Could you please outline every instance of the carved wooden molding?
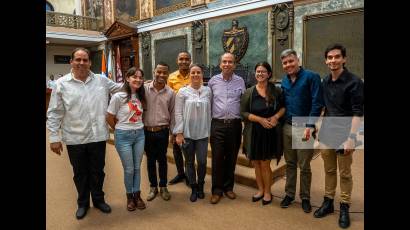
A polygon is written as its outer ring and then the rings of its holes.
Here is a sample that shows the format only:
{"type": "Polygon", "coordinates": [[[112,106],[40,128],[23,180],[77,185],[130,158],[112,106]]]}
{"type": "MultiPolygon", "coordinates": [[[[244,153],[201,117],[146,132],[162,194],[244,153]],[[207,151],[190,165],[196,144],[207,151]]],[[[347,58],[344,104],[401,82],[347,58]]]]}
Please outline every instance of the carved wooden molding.
{"type": "Polygon", "coordinates": [[[131,24],[125,22],[115,21],[107,30],[104,34],[107,38],[109,40],[114,40],[126,37],[135,36],[137,36],[137,28],[131,24]]]}

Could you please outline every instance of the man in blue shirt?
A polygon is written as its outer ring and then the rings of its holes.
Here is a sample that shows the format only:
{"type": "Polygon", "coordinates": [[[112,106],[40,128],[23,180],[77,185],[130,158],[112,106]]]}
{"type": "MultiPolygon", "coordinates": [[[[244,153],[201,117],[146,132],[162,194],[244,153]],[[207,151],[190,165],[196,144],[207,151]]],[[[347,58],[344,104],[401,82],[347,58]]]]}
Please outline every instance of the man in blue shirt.
{"type": "Polygon", "coordinates": [[[319,74],[303,68],[299,65],[299,61],[296,51],[291,49],[287,49],[282,52],[280,57],[283,69],[286,74],[283,78],[281,85],[284,95],[286,112],[285,113],[285,121],[283,133],[284,147],[284,155],[287,166],[286,169],[286,184],[285,189],[286,195],[280,204],[282,208],[287,208],[295,199],[297,175],[297,165],[300,169],[300,197],[302,201],[302,209],[307,213],[311,212],[310,196],[311,178],[312,175],[310,165],[313,154],[313,142],[302,149],[292,147],[292,137],[306,141],[310,139],[313,131],[315,130],[315,125],[316,118],[320,115],[323,104],[321,81],[319,74]],[[296,119],[293,117],[306,117],[306,119],[296,119]]]}

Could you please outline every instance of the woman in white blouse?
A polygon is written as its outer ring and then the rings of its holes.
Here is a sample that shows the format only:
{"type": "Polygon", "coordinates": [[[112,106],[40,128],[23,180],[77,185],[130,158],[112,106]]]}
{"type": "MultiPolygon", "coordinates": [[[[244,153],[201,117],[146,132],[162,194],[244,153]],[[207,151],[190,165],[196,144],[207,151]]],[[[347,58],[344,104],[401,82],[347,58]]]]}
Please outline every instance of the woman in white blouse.
{"type": "Polygon", "coordinates": [[[194,203],[198,198],[203,199],[205,195],[203,190],[204,186],[204,180],[206,172],[206,167],[208,147],[208,138],[210,134],[211,118],[211,91],[207,86],[203,86],[203,69],[197,64],[191,64],[190,69],[191,84],[180,89],[176,97],[175,106],[175,120],[176,124],[173,132],[176,136],[176,141],[178,145],[180,145],[185,157],[187,174],[189,183],[192,189],[190,200],[194,203]],[[197,159],[197,171],[195,169],[194,160],[195,162],[195,155],[197,159]],[[198,180],[196,180],[196,172],[197,174],[198,180]]]}
{"type": "Polygon", "coordinates": [[[123,90],[113,95],[107,110],[107,114],[106,119],[111,128],[115,130],[114,136],[116,149],[120,157],[124,170],[124,181],[127,199],[127,211],[133,211],[136,209],[145,209],[146,205],[141,198],[140,193],[140,169],[144,148],[145,138],[142,119],[143,107],[145,103],[145,94],[143,85],[144,83],[143,70],[132,67],[127,71],[124,83],[123,90]]]}

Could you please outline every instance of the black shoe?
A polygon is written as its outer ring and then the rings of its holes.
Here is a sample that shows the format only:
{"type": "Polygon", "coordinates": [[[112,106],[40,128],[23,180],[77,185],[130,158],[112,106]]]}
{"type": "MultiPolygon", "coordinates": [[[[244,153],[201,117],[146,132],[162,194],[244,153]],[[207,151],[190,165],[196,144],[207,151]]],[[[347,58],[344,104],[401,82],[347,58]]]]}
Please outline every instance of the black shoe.
{"type": "Polygon", "coordinates": [[[329,197],[324,197],[324,200],[320,208],[315,211],[314,213],[314,217],[316,218],[320,218],[324,217],[329,214],[334,212],[334,208],[333,199],[327,198],[329,197]]]}
{"type": "Polygon", "coordinates": [[[197,186],[198,185],[194,184],[192,185],[191,186],[192,190],[191,194],[190,199],[191,202],[195,202],[197,199],[197,190],[198,192],[197,187],[197,186]]]}
{"type": "Polygon", "coordinates": [[[86,215],[89,208],[89,206],[84,206],[86,207],[78,207],[77,211],[76,212],[76,218],[78,219],[82,219],[86,215]]]}
{"type": "Polygon", "coordinates": [[[264,197],[263,193],[261,196],[252,196],[252,202],[256,202],[260,200],[264,197]]]}
{"type": "Polygon", "coordinates": [[[271,194],[270,200],[266,201],[267,200],[262,199],[262,205],[266,205],[272,203],[273,197],[271,194]]]}
{"type": "Polygon", "coordinates": [[[94,204],[94,207],[98,209],[104,213],[109,213],[111,212],[111,208],[108,204],[104,202],[102,202],[94,204]]]}
{"type": "Polygon", "coordinates": [[[204,192],[203,188],[204,190],[204,184],[201,185],[200,183],[198,186],[197,197],[200,199],[204,199],[205,195],[204,192]]]}
{"type": "Polygon", "coordinates": [[[305,213],[310,213],[312,211],[312,207],[310,203],[310,200],[308,199],[302,199],[302,208],[305,213]]]}
{"type": "Polygon", "coordinates": [[[340,211],[339,222],[338,220],[340,228],[348,228],[350,225],[349,208],[349,204],[345,203],[340,203],[340,211]]]}
{"type": "Polygon", "coordinates": [[[169,182],[170,185],[176,184],[183,181],[185,179],[185,175],[177,175],[170,181],[169,182]]]}
{"type": "Polygon", "coordinates": [[[289,196],[287,194],[284,199],[281,201],[280,206],[283,208],[288,208],[288,207],[294,200],[295,199],[289,196]]]}

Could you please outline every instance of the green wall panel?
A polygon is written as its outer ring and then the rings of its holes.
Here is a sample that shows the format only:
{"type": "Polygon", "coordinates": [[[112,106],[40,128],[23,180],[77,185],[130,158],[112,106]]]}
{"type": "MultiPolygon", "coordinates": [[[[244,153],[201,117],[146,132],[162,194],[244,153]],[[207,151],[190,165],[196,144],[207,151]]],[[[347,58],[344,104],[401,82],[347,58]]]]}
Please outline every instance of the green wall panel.
{"type": "MultiPolygon", "coordinates": [[[[262,13],[248,15],[236,18],[239,22],[239,28],[246,26],[249,34],[249,39],[248,48],[244,56],[240,61],[241,64],[248,64],[252,71],[254,66],[257,62],[263,61],[267,61],[268,37],[268,25],[267,21],[268,19],[268,15],[267,11],[262,13]]],[[[209,64],[214,65],[218,65],[218,59],[221,54],[224,53],[222,42],[222,37],[224,30],[231,29],[232,25],[232,21],[233,17],[228,19],[222,19],[219,21],[213,21],[209,22],[209,64]]]]}

